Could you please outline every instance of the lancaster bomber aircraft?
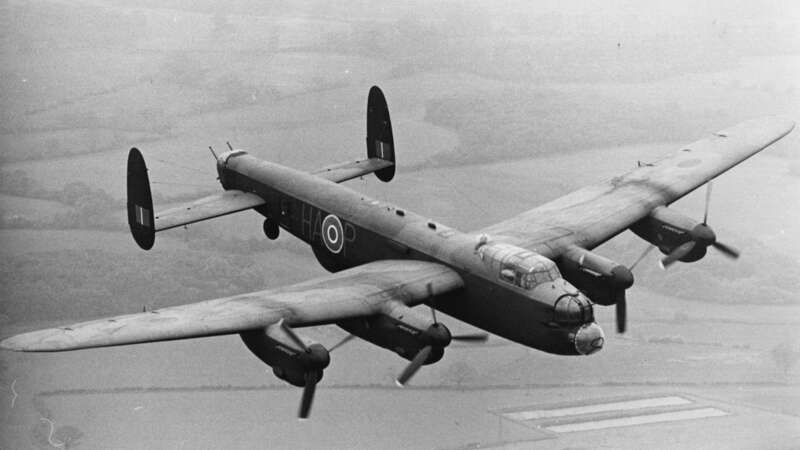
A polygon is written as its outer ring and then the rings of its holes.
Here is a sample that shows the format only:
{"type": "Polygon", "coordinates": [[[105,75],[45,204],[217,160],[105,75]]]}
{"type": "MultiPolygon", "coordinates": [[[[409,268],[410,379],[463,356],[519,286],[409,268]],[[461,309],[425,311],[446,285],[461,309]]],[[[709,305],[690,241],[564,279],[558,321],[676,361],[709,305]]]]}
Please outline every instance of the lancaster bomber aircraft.
{"type": "Polygon", "coordinates": [[[307,173],[258,159],[236,148],[214,157],[223,192],[154,215],[147,169],[140,151],[131,148],[127,168],[128,221],[135,240],[145,251],[153,246],[156,232],[253,208],[264,217],[263,230],[267,237],[274,240],[282,229],[309,244],[319,263],[333,274],[290,286],[21,334],[0,342],[3,348],[20,351],[49,352],[239,333],[247,348],[272,368],[276,376],[303,389],[299,415],[304,418],[309,414],[315,388],[330,360],[329,349],[298,334],[296,328],[334,323],[353,335],[395,352],[410,362],[396,380],[402,386],[421,366],[439,361],[452,339],[485,340],[486,334],[454,336],[436,318],[434,309],[512,341],[553,354],[590,355],[604,346],[604,333],[593,317],[594,304],[617,307],[617,331],[625,332],[626,291],[634,282],[631,270],[591,250],[628,228],[663,253],[662,265],[700,260],[711,246],[729,257],[738,257],[736,250],[718,242],[705,217],[702,222],[683,216],[667,206],[791,132],[794,122],[776,117],[751,120],[717,132],[681,148],[672,155],[596,185],[583,188],[503,222],[472,232],[463,232],[400,207],[367,197],[339,183],[372,173],[386,183],[395,176],[395,150],[388,108],[382,91],[374,86],[369,93],[367,107],[367,158],[307,173]]]}

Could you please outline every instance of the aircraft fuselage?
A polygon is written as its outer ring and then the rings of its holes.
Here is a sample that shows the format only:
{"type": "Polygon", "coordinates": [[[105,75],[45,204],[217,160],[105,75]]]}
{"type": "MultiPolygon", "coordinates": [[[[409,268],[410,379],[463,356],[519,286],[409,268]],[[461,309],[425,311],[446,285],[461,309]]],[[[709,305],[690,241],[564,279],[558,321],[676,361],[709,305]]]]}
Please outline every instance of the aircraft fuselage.
{"type": "MultiPolygon", "coordinates": [[[[524,284],[508,268],[501,276],[502,263],[491,256],[507,250],[503,245],[481,240],[481,236],[464,233],[396,206],[370,198],[347,187],[307,173],[258,159],[239,150],[220,155],[217,167],[224,189],[237,189],[254,193],[266,200],[266,205],[255,209],[288,232],[310,245],[323,267],[333,272],[378,260],[393,259],[412,259],[432,261],[446,265],[459,273],[464,281],[464,288],[435,299],[435,307],[463,321],[524,345],[554,354],[571,354],[592,353],[602,347],[602,332],[594,322],[591,302],[555,271],[556,276],[535,286],[524,284]],[[576,338],[582,328],[584,333],[594,333],[596,347],[588,351],[577,349],[576,338]]],[[[552,261],[518,248],[529,259],[553,270],[555,266],[552,261]]]]}

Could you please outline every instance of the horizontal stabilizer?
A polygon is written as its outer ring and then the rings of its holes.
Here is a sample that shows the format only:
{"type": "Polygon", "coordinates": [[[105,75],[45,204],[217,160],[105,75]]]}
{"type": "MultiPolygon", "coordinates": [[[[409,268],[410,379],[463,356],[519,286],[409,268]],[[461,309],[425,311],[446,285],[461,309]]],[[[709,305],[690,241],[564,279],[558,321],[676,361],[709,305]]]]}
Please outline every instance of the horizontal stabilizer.
{"type": "Polygon", "coordinates": [[[362,176],[373,172],[377,173],[389,167],[393,167],[393,163],[388,161],[377,158],[371,158],[364,160],[360,160],[352,162],[342,163],[315,171],[314,174],[334,182],[338,183],[362,176]]]}
{"type": "Polygon", "coordinates": [[[160,212],[155,217],[155,231],[161,231],[225,215],[253,208],[265,204],[265,200],[258,195],[237,190],[228,190],[221,193],[205,197],[190,203],[186,204],[160,212]]]}
{"type": "Polygon", "coordinates": [[[395,156],[392,129],[388,108],[385,98],[379,87],[373,86],[370,90],[368,97],[367,112],[367,159],[337,164],[311,173],[334,182],[338,183],[373,173],[382,181],[387,182],[392,180],[395,174],[395,156]]]}
{"type": "Polygon", "coordinates": [[[236,190],[228,190],[219,194],[213,195],[154,214],[152,198],[146,164],[140,151],[133,147],[129,153],[127,169],[127,198],[128,220],[131,232],[136,242],[142,249],[149,250],[153,246],[156,232],[178,227],[256,207],[265,204],[265,200],[255,194],[236,190]]]}

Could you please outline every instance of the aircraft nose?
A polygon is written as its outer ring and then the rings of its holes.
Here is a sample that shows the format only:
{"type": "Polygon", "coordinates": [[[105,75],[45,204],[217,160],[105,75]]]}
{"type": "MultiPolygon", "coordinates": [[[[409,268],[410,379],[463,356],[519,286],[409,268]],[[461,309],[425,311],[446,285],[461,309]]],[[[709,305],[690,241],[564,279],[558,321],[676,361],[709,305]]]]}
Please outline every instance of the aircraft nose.
{"type": "Polygon", "coordinates": [[[577,331],[574,340],[575,347],[578,353],[582,355],[589,355],[601,350],[604,344],[604,333],[601,327],[595,323],[582,325],[577,331]]]}

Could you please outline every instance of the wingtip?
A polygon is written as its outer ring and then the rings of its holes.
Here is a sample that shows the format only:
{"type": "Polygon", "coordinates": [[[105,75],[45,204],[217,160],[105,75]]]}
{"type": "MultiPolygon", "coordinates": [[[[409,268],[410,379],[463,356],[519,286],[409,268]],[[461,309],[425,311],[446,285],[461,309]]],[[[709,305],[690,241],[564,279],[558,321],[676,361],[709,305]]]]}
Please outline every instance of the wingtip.
{"type": "Polygon", "coordinates": [[[773,121],[780,122],[785,129],[787,129],[787,132],[792,130],[795,128],[796,124],[795,120],[787,116],[780,115],[776,115],[770,117],[773,121]]]}
{"type": "Polygon", "coordinates": [[[795,120],[787,116],[779,115],[773,115],[769,116],[761,117],[760,121],[766,125],[771,126],[778,131],[785,135],[791,132],[795,128],[796,124],[795,120]]]}
{"type": "Polygon", "coordinates": [[[718,135],[726,135],[742,131],[755,130],[778,134],[784,136],[792,131],[795,127],[795,121],[790,117],[782,115],[767,115],[760,116],[744,121],[715,133],[718,135]]]}
{"type": "Polygon", "coordinates": [[[58,342],[52,342],[53,333],[57,329],[46,329],[15,335],[0,341],[0,349],[18,352],[48,352],[65,350],[66,348],[58,342]]]}
{"type": "Polygon", "coordinates": [[[23,348],[19,345],[18,341],[17,336],[14,336],[0,341],[0,349],[4,350],[13,351],[23,351],[23,348]]]}

